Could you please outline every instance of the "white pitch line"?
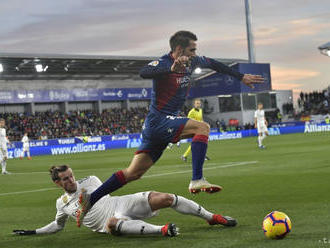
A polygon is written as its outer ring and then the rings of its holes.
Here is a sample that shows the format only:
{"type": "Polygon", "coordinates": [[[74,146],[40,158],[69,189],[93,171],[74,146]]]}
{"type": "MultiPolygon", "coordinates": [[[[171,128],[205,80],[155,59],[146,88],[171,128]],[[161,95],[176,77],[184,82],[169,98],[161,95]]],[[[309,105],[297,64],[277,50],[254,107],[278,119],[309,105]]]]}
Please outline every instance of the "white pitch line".
{"type": "MultiPolygon", "coordinates": [[[[203,169],[203,171],[224,168],[239,166],[241,165],[254,164],[258,163],[258,161],[246,161],[242,162],[238,162],[228,163],[224,165],[212,167],[207,167],[203,169]]],[[[60,188],[44,188],[46,189],[41,189],[26,191],[10,192],[4,193],[0,193],[0,196],[14,195],[19,194],[30,193],[47,191],[52,190],[56,190],[60,188]]],[[[191,173],[191,170],[183,170],[185,171],[181,171],[164,173],[155,174],[143,176],[143,178],[147,178],[158,177],[162,176],[178,174],[191,173]]],[[[217,164],[215,163],[214,163],[212,164],[217,164]]]]}
{"type": "MultiPolygon", "coordinates": [[[[74,172],[78,172],[93,171],[112,170],[118,170],[123,169],[123,167],[117,168],[107,168],[89,169],[75,169],[74,172]]],[[[47,171],[37,171],[33,172],[15,172],[11,173],[11,176],[17,175],[21,175],[40,174],[49,174],[49,172],[47,171]]],[[[162,169],[177,167],[187,167],[188,164],[186,163],[182,164],[165,165],[161,165],[157,166],[158,165],[153,165],[153,167],[156,167],[162,169]]],[[[209,166],[216,165],[220,163],[207,163],[204,165],[209,166]]],[[[222,165],[224,165],[236,163],[241,163],[239,162],[229,162],[222,165]]],[[[254,162],[253,160],[252,162],[254,162]]]]}
{"type": "Polygon", "coordinates": [[[28,191],[24,191],[12,192],[4,193],[0,193],[0,196],[13,195],[20,194],[29,193],[40,192],[52,190],[57,190],[61,188],[46,188],[44,189],[32,190],[28,191]]]}
{"type": "MultiPolygon", "coordinates": [[[[233,167],[241,165],[252,164],[258,163],[258,161],[248,161],[246,162],[239,162],[226,165],[211,167],[209,167],[203,168],[203,171],[216,169],[220,168],[224,168],[233,167]]],[[[160,176],[170,175],[179,174],[190,173],[193,171],[191,170],[183,170],[185,171],[172,172],[157,174],[143,176],[143,178],[159,177],[160,176]]]]}

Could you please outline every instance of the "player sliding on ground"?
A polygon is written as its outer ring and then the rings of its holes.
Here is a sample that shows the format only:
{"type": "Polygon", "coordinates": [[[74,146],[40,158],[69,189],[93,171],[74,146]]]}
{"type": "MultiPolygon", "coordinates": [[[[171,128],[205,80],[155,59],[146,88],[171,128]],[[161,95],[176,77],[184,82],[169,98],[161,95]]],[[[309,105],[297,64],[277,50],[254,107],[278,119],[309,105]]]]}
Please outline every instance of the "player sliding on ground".
{"type": "MultiPolygon", "coordinates": [[[[194,102],[194,107],[190,110],[188,114],[188,118],[198,121],[203,122],[203,111],[201,107],[201,100],[199,99],[195,99],[194,102]]],[[[189,145],[189,146],[185,152],[182,156],[181,158],[183,161],[187,162],[187,158],[191,152],[191,145],[189,145]]],[[[210,160],[210,159],[206,154],[205,156],[205,160],[210,160]]]]}
{"type": "Polygon", "coordinates": [[[268,132],[267,125],[268,125],[263,108],[263,104],[262,103],[258,103],[258,108],[255,112],[254,116],[255,128],[257,128],[258,136],[258,146],[260,149],[264,149],[266,148],[262,143],[265,138],[269,135],[268,132]]]}
{"type": "Polygon", "coordinates": [[[88,211],[99,199],[123,186],[127,183],[140,178],[161,156],[164,150],[170,142],[175,143],[181,139],[192,138],[191,148],[192,154],[192,179],[189,185],[189,191],[192,193],[198,193],[202,191],[211,193],[220,191],[222,188],[205,180],[203,176],[203,166],[207,149],[208,139],[210,128],[208,124],[204,122],[200,122],[186,118],[177,116],[177,114],[182,108],[189,90],[191,82],[190,77],[195,68],[209,68],[221,73],[228,74],[240,80],[246,85],[253,87],[253,84],[261,83],[265,80],[259,75],[242,74],[215,60],[210,58],[196,56],[196,43],[197,39],[196,35],[188,31],[179,31],[170,38],[170,42],[171,52],[163,56],[158,60],[151,62],[140,70],[140,76],[145,79],[153,79],[153,85],[150,109],[143,126],[142,135],[142,143],[136,152],[128,168],[116,172],[95,191],[91,194],[82,194],[80,202],[80,212],[76,222],[80,222],[88,211]]]}
{"type": "MultiPolygon", "coordinates": [[[[211,225],[235,226],[237,223],[235,219],[211,213],[196,203],[183,197],[172,194],[153,192],[141,192],[135,194],[120,196],[113,196],[107,195],[100,199],[90,210],[85,217],[82,224],[96,232],[109,233],[116,235],[125,234],[157,234],[165,236],[174,236],[178,235],[178,230],[174,224],[170,223],[160,226],[147,223],[142,219],[153,217],[161,208],[170,208],[182,214],[186,214],[196,216],[205,220],[211,225]]],[[[44,227],[33,230],[13,230],[14,234],[22,235],[43,234],[48,234],[57,232],[63,229],[69,216],[75,218],[78,210],[78,202],[79,194],[85,189],[89,194],[102,184],[98,177],[92,176],[76,181],[72,169],[65,165],[61,166],[53,166],[50,170],[52,181],[64,190],[64,194],[57,199],[56,204],[57,213],[54,221],[44,227]]]]}

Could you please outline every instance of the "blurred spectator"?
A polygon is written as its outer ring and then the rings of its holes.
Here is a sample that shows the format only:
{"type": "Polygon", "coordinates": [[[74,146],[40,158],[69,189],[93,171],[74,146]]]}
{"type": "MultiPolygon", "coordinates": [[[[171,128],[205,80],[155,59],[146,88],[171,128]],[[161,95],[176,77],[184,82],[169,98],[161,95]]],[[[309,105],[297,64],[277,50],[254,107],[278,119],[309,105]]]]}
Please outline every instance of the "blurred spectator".
{"type": "Polygon", "coordinates": [[[35,115],[31,115],[19,113],[8,113],[0,114],[0,117],[5,119],[8,129],[7,133],[11,141],[20,140],[26,131],[31,139],[51,139],[63,137],[86,136],[91,136],[106,135],[126,133],[137,133],[141,132],[143,123],[148,111],[148,108],[132,108],[128,110],[118,108],[105,110],[100,114],[93,111],[74,111],[67,113],[53,112],[49,111],[45,112],[36,112],[35,115]]]}
{"type": "Polygon", "coordinates": [[[308,93],[304,93],[302,92],[300,93],[300,97],[298,100],[298,106],[303,109],[303,110],[296,116],[298,120],[301,116],[317,115],[319,114],[324,115],[328,114],[330,110],[329,105],[329,103],[330,99],[328,90],[324,90],[320,92],[316,91],[308,93]]]}

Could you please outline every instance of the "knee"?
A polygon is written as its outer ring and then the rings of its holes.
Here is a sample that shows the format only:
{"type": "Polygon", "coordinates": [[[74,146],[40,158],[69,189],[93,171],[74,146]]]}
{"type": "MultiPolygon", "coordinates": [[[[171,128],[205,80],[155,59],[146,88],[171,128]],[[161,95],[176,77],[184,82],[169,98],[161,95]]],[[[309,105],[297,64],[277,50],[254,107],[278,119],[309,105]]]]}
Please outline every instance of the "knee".
{"type": "Polygon", "coordinates": [[[126,181],[128,182],[136,180],[141,178],[145,172],[141,170],[136,171],[126,170],[124,174],[125,176],[126,181]]]}
{"type": "Polygon", "coordinates": [[[149,195],[149,200],[148,198],[149,204],[150,206],[153,211],[158,210],[163,208],[167,208],[172,206],[175,199],[175,195],[166,193],[152,192],[149,195]]]}
{"type": "Polygon", "coordinates": [[[210,132],[210,125],[208,123],[204,122],[202,122],[199,128],[199,132],[204,135],[207,135],[208,136],[210,132]]]}
{"type": "Polygon", "coordinates": [[[113,217],[109,219],[106,226],[107,232],[112,234],[116,234],[116,226],[118,222],[118,219],[114,217],[113,217]]]}
{"type": "Polygon", "coordinates": [[[174,195],[170,194],[163,194],[162,199],[162,201],[166,207],[168,207],[172,206],[174,199],[174,195]]]}
{"type": "Polygon", "coordinates": [[[210,125],[209,124],[204,122],[206,125],[206,129],[208,135],[210,132],[210,125]]]}

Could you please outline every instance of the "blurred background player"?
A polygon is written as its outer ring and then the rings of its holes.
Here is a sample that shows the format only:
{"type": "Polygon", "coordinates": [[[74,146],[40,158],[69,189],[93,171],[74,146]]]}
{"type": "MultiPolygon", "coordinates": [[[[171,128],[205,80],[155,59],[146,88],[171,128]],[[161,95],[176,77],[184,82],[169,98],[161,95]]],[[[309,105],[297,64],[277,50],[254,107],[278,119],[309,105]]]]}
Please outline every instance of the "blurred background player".
{"type": "MultiPolygon", "coordinates": [[[[201,107],[201,100],[199,99],[195,99],[194,102],[194,106],[189,112],[187,117],[194,120],[201,122],[203,122],[203,111],[201,107]]],[[[183,161],[187,162],[187,158],[189,155],[191,151],[191,145],[189,145],[189,146],[181,158],[182,158],[183,161]]],[[[205,156],[205,160],[210,160],[210,159],[206,154],[205,156]]]]}
{"type": "MultiPolygon", "coordinates": [[[[155,225],[144,222],[142,219],[153,217],[157,214],[159,209],[166,208],[171,208],[179,213],[191,215],[199,217],[205,220],[211,225],[235,226],[237,223],[235,219],[217,214],[214,214],[206,210],[198,204],[181,196],[171,194],[155,192],[141,192],[135,194],[111,197],[108,195],[99,200],[90,210],[83,220],[82,224],[96,232],[105,233],[111,233],[115,235],[126,234],[135,234],[139,235],[146,234],[157,234],[165,236],[174,236],[178,235],[178,230],[175,225],[170,223],[162,226],[155,225]]],[[[85,190],[90,193],[102,184],[100,180],[95,176],[90,176],[80,180],[76,181],[72,170],[68,165],[51,166],[50,172],[53,182],[64,190],[64,194],[57,199],[56,204],[57,213],[54,221],[44,227],[33,230],[14,230],[13,233],[19,235],[48,234],[54,233],[63,229],[69,216],[75,218],[78,208],[79,193],[85,190]]]]}
{"type": "Polygon", "coordinates": [[[21,141],[23,144],[22,157],[21,155],[20,159],[23,159],[24,155],[25,157],[25,153],[26,151],[27,155],[28,160],[31,160],[29,145],[29,140],[28,135],[25,131],[23,138],[22,137],[21,141]]]}
{"type": "Polygon", "coordinates": [[[6,121],[2,118],[0,118],[0,158],[2,169],[2,174],[11,174],[6,170],[7,160],[8,158],[7,143],[9,143],[9,141],[6,135],[5,122],[6,121]]]}
{"type": "Polygon", "coordinates": [[[81,194],[80,209],[82,213],[77,221],[81,221],[90,208],[100,199],[104,196],[122,187],[127,183],[141,178],[148,170],[152,165],[156,163],[169,143],[175,143],[181,139],[192,138],[191,148],[192,152],[192,178],[187,189],[192,193],[206,192],[211,193],[219,192],[222,188],[221,186],[209,183],[203,176],[203,166],[207,149],[210,126],[204,122],[199,122],[191,119],[178,116],[178,111],[182,109],[189,90],[191,85],[191,75],[196,68],[208,68],[218,72],[232,76],[243,82],[247,86],[253,87],[253,84],[259,84],[264,82],[263,77],[259,75],[243,74],[233,70],[229,67],[213,59],[196,55],[197,45],[197,36],[191,32],[187,31],[178,31],[170,39],[170,44],[171,52],[163,56],[159,59],[151,62],[140,70],[140,76],[145,79],[153,79],[153,84],[149,112],[143,125],[142,136],[142,142],[131,162],[128,168],[116,172],[95,191],[91,195],[85,194],[81,194]]]}
{"type": "Polygon", "coordinates": [[[262,143],[266,136],[267,135],[268,137],[268,131],[267,126],[268,124],[265,118],[265,114],[263,109],[263,105],[262,103],[258,103],[258,108],[255,112],[254,116],[254,120],[255,128],[257,128],[258,136],[258,147],[262,149],[266,148],[265,147],[262,143]]]}

